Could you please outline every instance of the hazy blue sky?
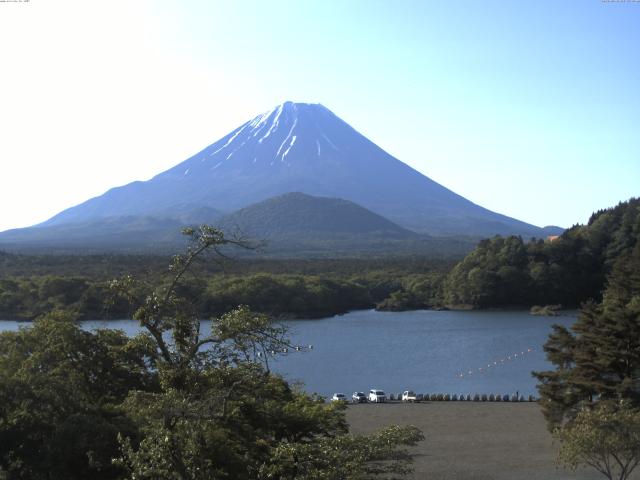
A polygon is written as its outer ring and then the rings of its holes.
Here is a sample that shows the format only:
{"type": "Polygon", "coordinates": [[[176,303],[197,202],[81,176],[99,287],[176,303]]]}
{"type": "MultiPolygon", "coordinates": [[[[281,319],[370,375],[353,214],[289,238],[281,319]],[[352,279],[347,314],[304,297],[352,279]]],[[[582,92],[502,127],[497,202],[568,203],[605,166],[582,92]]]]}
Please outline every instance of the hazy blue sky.
{"type": "Polygon", "coordinates": [[[585,222],[590,213],[640,193],[640,2],[573,1],[501,2],[483,1],[204,1],[32,0],[28,3],[0,3],[0,160],[0,230],[33,224],[117,185],[148,178],[181,161],[255,115],[285,101],[320,102],[394,156],[456,192],[487,208],[539,225],[585,222]]]}

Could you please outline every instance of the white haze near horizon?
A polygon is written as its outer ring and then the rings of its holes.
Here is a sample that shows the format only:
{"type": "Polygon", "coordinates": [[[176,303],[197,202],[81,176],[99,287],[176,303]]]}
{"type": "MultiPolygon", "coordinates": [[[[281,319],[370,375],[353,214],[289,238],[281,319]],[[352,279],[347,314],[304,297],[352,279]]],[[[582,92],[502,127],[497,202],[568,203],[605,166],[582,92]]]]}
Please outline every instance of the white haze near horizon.
{"type": "Polygon", "coordinates": [[[640,8],[597,6],[576,11],[553,8],[552,2],[541,2],[535,12],[520,12],[495,2],[485,2],[478,11],[472,2],[407,2],[401,10],[380,2],[254,2],[217,2],[33,0],[21,3],[0,3],[0,162],[0,230],[32,225],[118,185],[149,178],[185,159],[249,119],[283,101],[320,102],[388,152],[443,185],[485,207],[537,225],[555,224],[563,226],[586,221],[590,213],[640,193],[639,95],[637,67],[631,67],[621,42],[629,43],[629,17],[638,23],[640,8]],[[545,21],[550,42],[541,42],[535,24],[545,21]],[[611,40],[611,50],[593,50],[602,37],[611,40]],[[580,48],[593,51],[568,58],[580,48]],[[540,78],[523,77],[540,70],[540,78]],[[529,58],[524,69],[519,56],[529,58]]]}

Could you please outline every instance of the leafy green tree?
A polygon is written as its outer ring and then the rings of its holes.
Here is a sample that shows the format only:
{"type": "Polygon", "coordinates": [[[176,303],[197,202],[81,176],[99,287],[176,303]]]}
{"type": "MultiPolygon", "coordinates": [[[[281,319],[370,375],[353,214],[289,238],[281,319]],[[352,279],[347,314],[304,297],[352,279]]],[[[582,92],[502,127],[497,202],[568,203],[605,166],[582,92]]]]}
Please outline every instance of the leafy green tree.
{"type": "MultiPolygon", "coordinates": [[[[334,404],[328,406],[307,394],[291,389],[283,379],[269,372],[267,360],[270,354],[288,346],[283,329],[272,324],[267,316],[251,312],[247,307],[239,307],[214,320],[210,333],[202,332],[198,312],[182,293],[181,285],[191,265],[207,251],[231,243],[218,230],[205,226],[197,230],[187,230],[192,240],[185,256],[175,256],[171,265],[172,279],[142,299],[134,316],[148,331],[156,346],[154,360],[160,380],[160,392],[131,391],[122,406],[142,434],[142,441],[120,435],[122,453],[115,463],[127,471],[129,479],[197,479],[224,478],[245,479],[256,478],[266,472],[284,472],[291,468],[304,468],[306,478],[355,478],[348,467],[352,462],[362,464],[387,460],[391,466],[404,466],[409,458],[400,451],[401,444],[413,444],[422,437],[413,430],[401,430],[394,445],[372,438],[366,456],[348,436],[342,405],[334,404]],[[318,458],[324,447],[335,442],[347,448],[333,466],[346,474],[341,476],[325,476],[326,462],[308,462],[305,455],[291,464],[291,457],[280,454],[284,451],[317,452],[318,458]]],[[[136,301],[130,289],[135,282],[127,278],[113,284],[114,289],[136,301]]]]}
{"type": "Polygon", "coordinates": [[[558,459],[560,463],[574,470],[581,464],[587,465],[597,470],[610,480],[625,480],[629,478],[640,462],[640,410],[634,409],[624,404],[614,405],[604,402],[592,409],[584,409],[567,425],[555,431],[555,436],[561,444],[558,459]]]}
{"type": "Polygon", "coordinates": [[[399,478],[411,472],[409,467],[411,456],[407,450],[398,448],[400,446],[413,446],[425,439],[421,431],[412,426],[403,427],[394,426],[385,428],[370,436],[360,436],[344,435],[336,437],[325,437],[313,443],[282,444],[276,448],[269,460],[260,468],[257,479],[263,480],[275,478],[286,480],[317,480],[366,479],[374,477],[399,478]],[[390,457],[396,461],[390,462],[390,457]]]}
{"type": "Polygon", "coordinates": [[[0,467],[10,479],[90,478],[103,479],[114,478],[122,470],[112,465],[111,460],[119,451],[117,436],[122,431],[132,438],[139,436],[136,427],[119,406],[131,390],[153,391],[159,387],[151,362],[153,347],[144,337],[128,338],[124,333],[114,330],[105,330],[94,333],[81,330],[69,315],[54,312],[34,322],[33,327],[0,334],[0,467]]]}

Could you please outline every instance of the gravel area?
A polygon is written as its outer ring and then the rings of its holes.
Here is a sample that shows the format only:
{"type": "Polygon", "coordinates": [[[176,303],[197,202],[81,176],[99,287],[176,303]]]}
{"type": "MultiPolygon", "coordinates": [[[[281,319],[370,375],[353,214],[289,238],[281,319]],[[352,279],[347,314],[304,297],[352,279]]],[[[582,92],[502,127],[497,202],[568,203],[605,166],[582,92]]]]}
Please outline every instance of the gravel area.
{"type": "Polygon", "coordinates": [[[426,440],[413,449],[415,474],[409,478],[437,480],[465,479],[484,480],[593,480],[606,478],[594,470],[580,469],[575,472],[568,471],[554,464],[556,450],[539,407],[534,403],[434,402],[425,402],[416,404],[393,403],[348,405],[347,418],[353,433],[369,433],[383,426],[392,424],[415,425],[424,432],[426,440]]]}

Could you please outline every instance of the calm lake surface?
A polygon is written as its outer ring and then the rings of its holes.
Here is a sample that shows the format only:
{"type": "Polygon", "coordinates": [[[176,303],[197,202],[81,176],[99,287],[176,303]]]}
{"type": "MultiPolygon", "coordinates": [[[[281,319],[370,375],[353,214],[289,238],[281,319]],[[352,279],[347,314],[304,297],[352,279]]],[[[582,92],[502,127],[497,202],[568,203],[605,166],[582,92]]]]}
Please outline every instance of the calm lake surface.
{"type": "MultiPolygon", "coordinates": [[[[364,310],[324,319],[286,321],[293,343],[305,347],[300,351],[292,351],[270,361],[270,367],[290,380],[303,382],[307,391],[327,395],[337,392],[352,393],[377,388],[393,394],[410,388],[419,393],[503,393],[537,394],[531,371],[548,369],[550,365],[546,360],[542,347],[554,323],[570,326],[575,320],[575,315],[551,318],[531,316],[528,312],[514,311],[467,312],[451,311],[379,312],[364,310]]],[[[82,322],[85,329],[118,328],[132,335],[140,331],[137,322],[130,320],[82,322]]],[[[29,324],[10,321],[0,321],[0,330],[13,330],[29,324]]]]}

